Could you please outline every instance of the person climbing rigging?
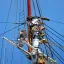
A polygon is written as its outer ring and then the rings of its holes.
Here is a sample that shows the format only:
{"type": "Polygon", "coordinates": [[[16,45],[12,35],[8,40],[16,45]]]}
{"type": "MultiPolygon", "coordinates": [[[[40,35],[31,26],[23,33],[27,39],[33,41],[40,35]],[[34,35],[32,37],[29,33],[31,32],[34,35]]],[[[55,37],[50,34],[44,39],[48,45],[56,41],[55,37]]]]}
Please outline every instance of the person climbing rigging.
{"type": "Polygon", "coordinates": [[[45,34],[43,32],[44,28],[45,29],[43,25],[43,21],[42,23],[41,20],[39,18],[35,17],[31,17],[29,18],[28,16],[29,21],[30,20],[32,21],[27,24],[31,27],[31,33],[33,34],[32,37],[33,39],[37,37],[40,41],[41,45],[43,43],[47,43],[47,40],[44,38],[45,34]]]}
{"type": "Polygon", "coordinates": [[[20,33],[20,39],[19,46],[22,47],[23,46],[23,42],[28,42],[26,30],[21,30],[20,33]]]}
{"type": "Polygon", "coordinates": [[[21,30],[23,31],[20,31],[20,40],[22,43],[23,39],[24,41],[27,35],[25,30],[21,30]]]}

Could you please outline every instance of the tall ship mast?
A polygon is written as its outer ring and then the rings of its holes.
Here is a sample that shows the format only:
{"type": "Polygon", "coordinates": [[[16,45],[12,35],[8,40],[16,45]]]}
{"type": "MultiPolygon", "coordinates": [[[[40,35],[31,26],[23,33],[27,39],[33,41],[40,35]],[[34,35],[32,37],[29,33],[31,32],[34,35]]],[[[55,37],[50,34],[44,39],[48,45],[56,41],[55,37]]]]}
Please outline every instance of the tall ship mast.
{"type": "MultiPolygon", "coordinates": [[[[42,15],[41,10],[39,5],[39,1],[37,0],[33,1],[35,0],[26,0],[27,4],[27,6],[25,6],[25,0],[23,0],[23,14],[25,14],[25,11],[24,6],[27,10],[27,16],[24,15],[24,20],[22,23],[20,18],[22,13],[20,10],[21,10],[21,0],[19,2],[20,3],[19,8],[20,8],[19,13],[19,20],[18,22],[14,22],[11,24],[17,25],[17,26],[13,28],[8,30],[9,31],[4,31],[3,35],[2,33],[1,36],[2,34],[2,38],[5,42],[6,40],[5,45],[7,45],[6,42],[11,43],[9,45],[13,46],[13,49],[16,48],[22,52],[21,56],[22,55],[24,55],[25,59],[26,57],[26,62],[27,60],[31,62],[30,63],[28,62],[28,64],[59,64],[61,63],[58,63],[58,59],[62,64],[64,64],[64,58],[57,52],[53,46],[55,46],[59,48],[60,48],[61,51],[64,52],[63,46],[59,43],[51,36],[46,32],[46,30],[61,40],[64,41],[64,40],[56,35],[52,32],[49,30],[52,30],[56,33],[60,35],[62,37],[64,37],[64,36],[63,36],[59,33],[47,25],[45,22],[48,22],[49,24],[49,21],[53,21],[48,18],[43,16],[42,15]],[[6,36],[4,34],[16,28],[18,27],[18,35],[14,35],[17,37],[16,40],[14,39],[15,40],[11,39],[13,40],[10,39],[6,36]],[[27,46],[27,50],[26,50],[24,46],[27,46]],[[36,10],[36,6],[37,7],[38,13],[36,10]],[[21,28],[23,24],[24,28],[21,28]],[[34,12],[32,15],[33,10],[34,12]],[[45,28],[47,27],[50,29],[45,28]],[[36,5],[35,4],[36,1],[36,5]],[[39,12],[39,16],[38,14],[39,12]]],[[[4,61],[4,59],[2,60],[0,60],[1,64],[8,64],[7,61],[8,63],[8,58],[5,58],[5,61],[7,63],[1,62],[4,61]]],[[[4,51],[6,51],[6,47],[4,47],[4,51]]],[[[12,64],[14,63],[12,63],[13,59],[12,58],[11,63],[12,64]]],[[[23,64],[27,64],[27,63],[20,63],[23,64]]],[[[3,54],[1,50],[1,55],[3,54]]],[[[23,60],[20,62],[25,61],[23,60]]],[[[13,51],[12,55],[14,53],[13,51]]],[[[11,9],[11,4],[10,7],[11,9]]],[[[5,22],[8,23],[10,22],[5,22]]],[[[18,1],[16,2],[18,3],[18,1]]],[[[58,23],[60,23],[59,21],[58,23]]],[[[5,55],[3,56],[5,57],[5,55]]],[[[21,58],[23,59],[23,57],[21,58]]],[[[12,1],[11,2],[12,4],[12,1]]],[[[9,11],[10,13],[10,10],[9,11]]],[[[5,28],[6,30],[6,27],[5,28]]],[[[5,53],[6,55],[6,52],[5,53]]],[[[12,56],[13,58],[13,55],[12,56]]]]}

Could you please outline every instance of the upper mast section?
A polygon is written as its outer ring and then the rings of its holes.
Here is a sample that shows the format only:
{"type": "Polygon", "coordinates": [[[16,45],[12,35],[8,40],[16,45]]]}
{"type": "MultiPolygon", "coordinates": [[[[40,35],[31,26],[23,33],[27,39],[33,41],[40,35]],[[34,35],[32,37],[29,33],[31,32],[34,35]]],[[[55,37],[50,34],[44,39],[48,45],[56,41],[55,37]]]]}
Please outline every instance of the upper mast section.
{"type": "MultiPolygon", "coordinates": [[[[27,0],[28,8],[28,17],[31,16],[31,0],[27,0]]],[[[30,22],[30,21],[29,20],[29,22],[30,22]]]]}
{"type": "MultiPolygon", "coordinates": [[[[28,10],[27,8],[28,12],[28,17],[32,16],[31,15],[31,0],[27,0],[27,4],[28,10]]],[[[30,32],[30,27],[28,25],[28,39],[30,44],[32,44],[32,40],[30,32]]],[[[28,51],[31,52],[32,50],[32,49],[28,47],[28,51]]],[[[28,22],[31,22],[29,19],[28,22]]]]}

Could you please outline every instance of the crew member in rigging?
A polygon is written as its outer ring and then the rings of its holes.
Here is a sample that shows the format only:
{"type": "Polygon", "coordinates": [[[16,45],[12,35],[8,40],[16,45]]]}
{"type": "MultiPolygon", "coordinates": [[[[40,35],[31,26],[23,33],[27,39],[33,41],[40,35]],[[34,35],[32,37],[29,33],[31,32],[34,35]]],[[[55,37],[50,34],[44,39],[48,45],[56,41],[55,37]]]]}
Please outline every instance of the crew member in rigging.
{"type": "Polygon", "coordinates": [[[20,33],[20,39],[19,46],[23,47],[22,46],[23,42],[28,42],[26,30],[21,30],[20,33]]]}

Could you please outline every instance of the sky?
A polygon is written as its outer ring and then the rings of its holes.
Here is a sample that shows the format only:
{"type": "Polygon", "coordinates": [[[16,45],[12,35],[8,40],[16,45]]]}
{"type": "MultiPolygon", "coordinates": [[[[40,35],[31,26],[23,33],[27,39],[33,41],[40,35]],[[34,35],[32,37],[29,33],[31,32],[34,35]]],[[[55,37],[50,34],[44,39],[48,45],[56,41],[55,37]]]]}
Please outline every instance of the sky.
{"type": "MultiPolygon", "coordinates": [[[[64,23],[64,0],[37,0],[39,1],[40,9],[41,7],[42,16],[45,17],[49,18],[50,19],[54,21],[44,21],[46,24],[55,30],[59,33],[63,35],[64,37],[64,24],[62,24],[54,22],[55,21],[61,22],[64,23]]],[[[4,40],[3,41],[2,36],[4,36],[11,40],[17,39],[17,38],[19,35],[18,29],[15,29],[9,32],[4,35],[1,36],[0,34],[0,38],[0,53],[1,51],[0,56],[0,64],[22,64],[26,63],[27,64],[32,62],[30,60],[26,60],[28,59],[24,57],[26,56],[20,51],[16,48],[12,46],[12,45],[8,43],[4,40]]],[[[12,0],[11,8],[10,6],[11,0],[0,0],[0,22],[16,22],[14,21],[18,22],[19,20],[19,9],[21,13],[23,10],[23,0],[21,0],[21,6],[20,4],[20,0],[12,0]],[[9,10],[10,7],[10,12],[9,10]],[[18,6],[17,4],[18,2],[18,6]]],[[[4,23],[0,23],[0,33],[1,34],[5,31],[6,31],[16,26],[18,25],[12,24],[7,24],[7,27],[6,24],[4,23]],[[6,26],[6,30],[5,27],[5,25],[6,26]]],[[[49,33],[49,34],[57,40],[60,44],[64,46],[64,43],[57,38],[53,35],[49,33]]],[[[64,57],[64,53],[60,50],[57,48],[57,50],[55,46],[56,51],[63,57],[64,57]]],[[[25,5],[24,3],[25,11],[24,9],[25,15],[27,15],[27,10],[26,12],[27,7],[26,2],[28,0],[24,0],[25,5]]],[[[20,19],[23,23],[24,21],[25,20],[21,18],[23,18],[22,13],[20,19]]],[[[25,27],[23,26],[18,28],[22,29],[21,30],[25,27]]],[[[27,51],[27,46],[25,45],[24,46],[24,47],[27,51]]],[[[59,61],[58,59],[58,64],[63,64],[59,61]]],[[[34,12],[32,9],[33,13],[31,14],[34,14],[34,12]]],[[[59,36],[59,37],[63,39],[63,38],[59,36]]],[[[47,26],[46,28],[48,28],[50,30],[47,26]]],[[[38,11],[37,14],[38,16],[38,11]]],[[[33,10],[33,7],[32,8],[33,10]]]]}

